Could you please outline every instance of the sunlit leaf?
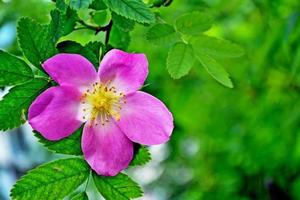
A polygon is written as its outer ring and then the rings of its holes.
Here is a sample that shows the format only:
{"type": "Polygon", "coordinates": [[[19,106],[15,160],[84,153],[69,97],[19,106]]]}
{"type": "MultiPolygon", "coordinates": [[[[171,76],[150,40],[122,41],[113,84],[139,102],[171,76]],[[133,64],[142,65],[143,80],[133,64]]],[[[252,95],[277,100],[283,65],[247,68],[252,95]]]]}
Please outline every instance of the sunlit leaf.
{"type": "Polygon", "coordinates": [[[92,2],[92,0],[70,0],[70,7],[75,9],[77,10],[82,9],[90,7],[89,6],[92,2]]]}
{"type": "Polygon", "coordinates": [[[63,159],[48,163],[40,166],[30,171],[17,182],[12,189],[11,194],[12,199],[17,200],[25,200],[58,199],[62,199],[79,186],[86,180],[90,172],[89,167],[83,159],[79,158],[70,158],[68,159],[63,159]]]}
{"type": "Polygon", "coordinates": [[[103,27],[104,26],[108,25],[111,19],[111,15],[109,11],[109,10],[105,9],[107,10],[101,10],[93,12],[92,17],[92,22],[99,26],[103,27]]]}
{"type": "Polygon", "coordinates": [[[87,196],[86,192],[81,192],[83,193],[80,193],[73,197],[71,200],[88,200],[88,196],[87,196]]]}
{"type": "Polygon", "coordinates": [[[201,51],[205,53],[213,56],[224,57],[239,57],[243,55],[244,54],[244,50],[238,45],[226,40],[216,38],[205,35],[201,35],[192,39],[191,42],[196,50],[201,51]]]}
{"type": "Polygon", "coordinates": [[[30,67],[22,60],[10,54],[0,50],[0,87],[3,86],[8,86],[23,83],[32,79],[33,79],[33,73],[30,67]]]}
{"type": "Polygon", "coordinates": [[[214,59],[210,56],[202,52],[198,51],[199,52],[196,52],[197,57],[203,66],[212,77],[222,84],[230,88],[233,88],[233,85],[228,73],[226,71],[221,64],[220,64],[214,59]]]}
{"type": "Polygon", "coordinates": [[[141,197],[142,195],[142,191],[138,184],[136,183],[126,175],[121,173],[116,176],[112,177],[99,176],[94,173],[93,176],[94,182],[98,190],[101,194],[106,200],[129,200],[135,198],[141,197]]]}
{"type": "Polygon", "coordinates": [[[173,27],[173,26],[166,24],[157,24],[155,25],[149,29],[146,35],[147,40],[156,45],[170,45],[180,40],[180,38],[173,27]]]}
{"type": "Polygon", "coordinates": [[[142,23],[148,23],[146,24],[152,23],[155,21],[155,17],[148,6],[140,0],[103,0],[106,5],[113,11],[118,14],[126,18],[142,23]]]}
{"type": "Polygon", "coordinates": [[[41,69],[41,63],[43,62],[57,53],[57,51],[53,42],[50,28],[46,25],[42,25],[33,20],[29,18],[21,18],[18,23],[18,40],[21,48],[25,56],[32,64],[41,69]]]}
{"type": "Polygon", "coordinates": [[[173,78],[177,79],[187,74],[193,65],[195,61],[195,58],[192,46],[188,44],[182,43],[184,42],[179,42],[174,45],[170,50],[168,54],[167,63],[167,67],[168,71],[173,78]]]}
{"type": "Polygon", "coordinates": [[[213,23],[213,16],[206,12],[193,12],[191,13],[185,14],[179,17],[176,21],[176,26],[177,30],[184,34],[193,35],[201,34],[201,32],[205,31],[211,28],[211,27],[213,23]]]}

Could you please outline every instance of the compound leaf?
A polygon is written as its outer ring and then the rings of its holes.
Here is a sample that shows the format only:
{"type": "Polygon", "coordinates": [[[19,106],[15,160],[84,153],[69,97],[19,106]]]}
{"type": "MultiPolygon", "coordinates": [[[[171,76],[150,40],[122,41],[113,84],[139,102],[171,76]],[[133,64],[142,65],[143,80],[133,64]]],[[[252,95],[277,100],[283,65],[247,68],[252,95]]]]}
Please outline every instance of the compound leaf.
{"type": "Polygon", "coordinates": [[[191,42],[193,45],[195,49],[196,49],[212,56],[225,57],[230,57],[230,58],[243,56],[242,55],[244,54],[244,50],[238,45],[226,40],[216,38],[205,35],[200,35],[195,38],[192,39],[191,42]]]}
{"type": "Polygon", "coordinates": [[[18,23],[18,38],[19,44],[25,56],[32,64],[41,69],[42,69],[41,64],[43,62],[57,53],[57,51],[53,42],[52,37],[51,31],[48,25],[42,25],[31,19],[26,17],[27,18],[21,18],[18,23]]]}
{"type": "Polygon", "coordinates": [[[145,24],[153,23],[155,20],[155,15],[153,14],[148,6],[140,0],[103,0],[103,1],[111,10],[120,15],[126,18],[142,23],[147,23],[145,24]]]}
{"type": "Polygon", "coordinates": [[[9,93],[5,95],[0,103],[0,130],[5,130],[14,128],[20,125],[26,121],[27,111],[30,105],[35,98],[43,91],[47,88],[48,82],[44,80],[40,79],[32,79],[32,80],[21,85],[16,86],[9,90],[9,93]]]}
{"type": "Polygon", "coordinates": [[[221,64],[220,64],[213,58],[207,54],[204,53],[200,51],[197,51],[196,54],[200,62],[210,75],[216,80],[222,84],[230,88],[233,88],[233,85],[228,73],[226,71],[221,64]]]}
{"type": "Polygon", "coordinates": [[[185,14],[179,17],[176,21],[176,27],[178,31],[184,34],[193,35],[197,35],[202,33],[202,32],[207,30],[210,29],[213,23],[213,16],[206,12],[193,12],[191,13],[185,14]]]}
{"type": "Polygon", "coordinates": [[[147,40],[156,45],[169,45],[175,43],[180,40],[180,38],[173,26],[166,24],[156,24],[149,29],[146,35],[147,40]]]}
{"type": "Polygon", "coordinates": [[[33,73],[30,67],[22,60],[10,54],[0,50],[0,87],[5,86],[9,86],[18,84],[23,83],[32,79],[33,79],[33,73]]]}
{"type": "Polygon", "coordinates": [[[116,176],[112,177],[99,176],[94,173],[93,176],[94,182],[98,190],[106,200],[129,200],[133,198],[137,198],[142,196],[142,191],[138,184],[131,179],[126,175],[121,173],[116,176]]]}
{"type": "Polygon", "coordinates": [[[170,50],[168,54],[167,63],[167,68],[169,73],[174,79],[178,79],[185,75],[189,72],[195,61],[195,59],[193,49],[191,45],[183,43],[184,42],[179,42],[174,45],[170,50]]]}
{"type": "Polygon", "coordinates": [[[62,199],[77,188],[86,180],[89,175],[90,170],[89,167],[83,159],[79,158],[71,158],[67,159],[63,159],[48,163],[40,166],[30,171],[24,176],[16,183],[11,191],[11,195],[12,199],[17,200],[39,200],[44,199],[51,200],[62,199]]]}

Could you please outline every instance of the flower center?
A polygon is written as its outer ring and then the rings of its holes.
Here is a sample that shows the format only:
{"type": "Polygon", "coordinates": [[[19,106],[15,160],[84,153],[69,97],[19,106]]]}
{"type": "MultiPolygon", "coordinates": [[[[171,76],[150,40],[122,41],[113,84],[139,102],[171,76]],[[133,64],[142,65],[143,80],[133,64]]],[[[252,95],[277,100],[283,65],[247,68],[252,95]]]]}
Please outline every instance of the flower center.
{"type": "Polygon", "coordinates": [[[83,106],[83,120],[90,120],[91,125],[97,125],[99,124],[104,125],[109,122],[112,117],[116,120],[120,120],[120,113],[122,106],[126,103],[125,96],[122,92],[118,92],[114,86],[110,86],[110,81],[106,84],[96,82],[92,86],[92,88],[88,89],[84,93],[82,97],[82,101],[81,102],[83,106]]]}

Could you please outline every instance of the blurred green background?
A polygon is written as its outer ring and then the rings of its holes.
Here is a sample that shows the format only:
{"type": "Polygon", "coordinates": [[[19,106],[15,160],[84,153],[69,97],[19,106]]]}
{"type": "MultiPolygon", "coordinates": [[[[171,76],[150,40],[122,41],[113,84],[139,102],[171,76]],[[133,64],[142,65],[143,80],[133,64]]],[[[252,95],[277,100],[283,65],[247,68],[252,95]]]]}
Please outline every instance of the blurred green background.
{"type": "MultiPolygon", "coordinates": [[[[233,89],[225,88],[210,77],[200,63],[196,63],[188,75],[176,81],[170,77],[166,69],[167,48],[160,46],[155,46],[146,41],[145,34],[148,28],[137,24],[131,35],[131,42],[127,51],[142,52],[147,55],[150,65],[150,75],[147,80],[145,90],[163,100],[168,106],[174,115],[176,128],[170,141],[167,145],[157,149],[156,153],[161,154],[158,164],[152,169],[149,180],[142,180],[151,172],[140,170],[132,173],[139,177],[146,190],[158,194],[147,198],[153,200],[196,200],[203,199],[207,200],[288,199],[300,199],[300,75],[300,0],[175,0],[170,6],[158,9],[164,19],[170,24],[181,14],[205,8],[209,9],[215,17],[215,23],[212,29],[207,32],[208,35],[227,39],[241,45],[247,53],[241,58],[219,60],[230,74],[235,86],[233,89]]],[[[1,0],[0,5],[0,47],[10,52],[20,55],[15,36],[15,28],[17,19],[21,16],[30,16],[41,22],[49,22],[49,11],[55,6],[50,1],[34,0],[1,0]],[[3,32],[3,28],[11,26],[14,31],[3,32]]],[[[102,35],[94,36],[92,32],[81,30],[79,34],[69,37],[79,42],[85,43],[90,40],[104,39],[102,35]]]]}

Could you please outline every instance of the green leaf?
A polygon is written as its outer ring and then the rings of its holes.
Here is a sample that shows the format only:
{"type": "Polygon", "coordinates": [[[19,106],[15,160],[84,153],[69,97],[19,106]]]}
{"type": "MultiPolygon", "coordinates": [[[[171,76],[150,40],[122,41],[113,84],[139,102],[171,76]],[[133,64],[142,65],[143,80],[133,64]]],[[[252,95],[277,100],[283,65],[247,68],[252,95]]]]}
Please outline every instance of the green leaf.
{"type": "Polygon", "coordinates": [[[103,10],[107,9],[107,7],[103,1],[104,0],[94,0],[90,6],[88,7],[95,10],[103,10]]]}
{"type": "Polygon", "coordinates": [[[82,127],[76,131],[71,135],[68,137],[58,141],[50,141],[44,138],[41,134],[36,131],[34,131],[35,135],[38,139],[40,143],[41,143],[47,148],[52,151],[56,153],[72,155],[82,155],[81,145],[82,127]]]}
{"type": "Polygon", "coordinates": [[[82,9],[88,8],[89,6],[92,2],[92,0],[70,0],[70,7],[77,10],[82,9]]]}
{"type": "Polygon", "coordinates": [[[83,193],[80,193],[73,197],[71,200],[88,200],[88,196],[87,196],[86,192],[81,192],[83,193]]]}
{"type": "Polygon", "coordinates": [[[43,91],[47,88],[48,82],[44,80],[40,79],[34,79],[24,84],[16,86],[9,90],[9,93],[4,96],[2,101],[0,101],[0,130],[5,130],[14,128],[20,125],[26,121],[27,110],[34,99],[43,91]]]}
{"type": "Polygon", "coordinates": [[[77,17],[78,17],[76,12],[68,7],[65,12],[58,9],[52,10],[50,14],[52,19],[50,25],[50,29],[53,40],[53,43],[56,43],[59,39],[59,38],[68,34],[72,32],[76,24],[77,17]]]}
{"type": "Polygon", "coordinates": [[[214,20],[212,16],[209,13],[205,12],[192,12],[192,13],[181,15],[176,21],[176,29],[180,32],[184,34],[192,35],[196,35],[201,34],[201,32],[205,31],[211,28],[212,25],[214,20]]]}
{"type": "Polygon", "coordinates": [[[225,57],[239,57],[243,55],[244,54],[244,50],[239,46],[226,40],[223,40],[212,37],[205,35],[201,35],[197,37],[192,39],[191,42],[193,45],[195,50],[201,51],[212,56],[225,57]]]}
{"type": "Polygon", "coordinates": [[[129,200],[133,198],[137,198],[142,196],[142,191],[138,184],[136,183],[126,175],[121,173],[116,176],[112,177],[99,176],[94,173],[93,172],[93,176],[94,182],[98,190],[106,200],[129,200]]]}
{"type": "Polygon", "coordinates": [[[138,145],[137,149],[135,149],[135,154],[133,159],[130,164],[130,166],[134,166],[143,165],[147,163],[151,160],[151,155],[148,149],[149,148],[143,147],[145,146],[138,145]]]}
{"type": "Polygon", "coordinates": [[[53,42],[51,32],[48,25],[42,25],[33,20],[29,18],[21,18],[18,23],[18,28],[17,28],[19,44],[26,58],[34,65],[39,68],[43,70],[40,64],[57,53],[57,51],[53,42]]]}
{"type": "Polygon", "coordinates": [[[111,32],[110,38],[109,40],[109,44],[113,46],[115,48],[122,49],[120,50],[125,50],[127,49],[129,45],[131,40],[130,36],[128,32],[125,32],[120,29],[116,26],[113,26],[111,32]]]}
{"type": "Polygon", "coordinates": [[[97,69],[99,65],[99,63],[101,51],[104,47],[106,45],[104,45],[100,42],[92,41],[88,43],[84,46],[84,47],[89,50],[93,52],[97,59],[97,63],[94,64],[97,64],[97,69]]]}
{"type": "Polygon", "coordinates": [[[134,21],[127,19],[123,17],[122,16],[115,13],[112,13],[112,18],[114,25],[118,27],[119,29],[123,31],[128,32],[133,30],[135,23],[134,25],[134,21]]]}
{"type": "Polygon", "coordinates": [[[60,53],[76,53],[81,55],[88,59],[97,69],[99,65],[99,53],[101,46],[102,48],[102,43],[98,42],[91,42],[86,45],[87,46],[82,46],[82,45],[76,42],[72,41],[65,41],[58,44],[57,47],[60,53]]]}
{"type": "Polygon", "coordinates": [[[68,159],[63,159],[48,163],[40,166],[30,171],[24,176],[16,183],[11,191],[11,195],[12,199],[17,200],[39,200],[44,199],[51,200],[62,199],[77,188],[86,180],[89,175],[90,171],[89,167],[82,158],[70,158],[68,159]]]}
{"type": "Polygon", "coordinates": [[[180,38],[173,26],[166,24],[156,24],[149,29],[146,35],[147,40],[151,42],[156,45],[170,45],[177,42],[178,41],[180,41],[180,38]]]}
{"type": "Polygon", "coordinates": [[[32,79],[33,79],[33,73],[30,67],[22,60],[10,54],[0,50],[0,87],[5,86],[9,86],[18,84],[23,83],[32,79]]]}
{"type": "Polygon", "coordinates": [[[195,59],[193,49],[191,45],[183,43],[184,42],[179,42],[174,45],[170,50],[168,54],[167,63],[167,68],[169,73],[174,79],[178,79],[185,75],[189,72],[195,61],[195,59]]]}
{"type": "Polygon", "coordinates": [[[104,26],[108,25],[111,19],[111,15],[109,10],[108,9],[106,10],[102,10],[93,12],[92,17],[92,22],[101,27],[104,26]]]}
{"type": "Polygon", "coordinates": [[[230,88],[233,88],[233,85],[229,77],[229,75],[223,67],[222,65],[221,65],[214,59],[208,55],[200,51],[198,51],[197,50],[196,55],[200,62],[203,66],[213,78],[222,84],[230,88]]]}
{"type": "Polygon", "coordinates": [[[56,0],[56,8],[57,8],[62,11],[66,11],[67,7],[67,6],[64,0],[56,0]]]}
{"type": "Polygon", "coordinates": [[[143,23],[149,24],[154,22],[155,20],[155,15],[153,14],[148,6],[140,0],[103,0],[103,1],[111,10],[120,15],[124,17],[138,22],[143,23]]]}

